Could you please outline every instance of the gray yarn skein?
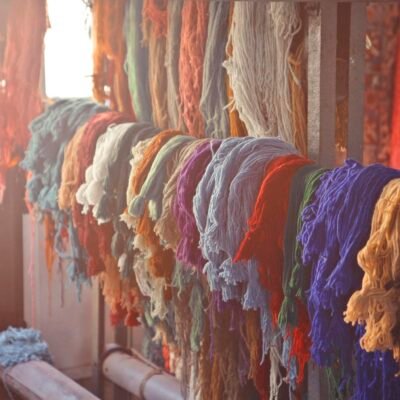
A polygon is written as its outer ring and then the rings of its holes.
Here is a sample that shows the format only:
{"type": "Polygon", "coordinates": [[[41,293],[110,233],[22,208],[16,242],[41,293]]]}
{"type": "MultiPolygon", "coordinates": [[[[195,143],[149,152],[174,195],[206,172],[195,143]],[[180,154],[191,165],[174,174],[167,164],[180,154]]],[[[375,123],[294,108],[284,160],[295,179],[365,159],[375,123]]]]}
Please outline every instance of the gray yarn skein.
{"type": "Polygon", "coordinates": [[[39,331],[32,329],[15,328],[9,327],[6,331],[0,332],[0,365],[5,368],[29,361],[38,360],[52,363],[52,358],[49,351],[47,343],[43,340],[39,331]]]}
{"type": "Polygon", "coordinates": [[[210,2],[209,9],[208,34],[206,43],[203,70],[202,92],[200,103],[200,109],[205,121],[205,136],[215,138],[226,138],[230,136],[229,115],[228,116],[227,105],[228,101],[225,83],[225,76],[226,72],[223,66],[226,54],[226,46],[228,38],[228,30],[230,2],[210,2]]]}
{"type": "Polygon", "coordinates": [[[160,217],[162,210],[162,188],[166,181],[167,171],[165,167],[168,160],[181,146],[190,141],[194,140],[194,138],[186,135],[178,135],[173,137],[165,144],[161,148],[154,160],[145,181],[142,186],[139,193],[131,202],[129,206],[129,213],[134,216],[142,216],[148,201],[151,220],[155,221],[160,217]]]}
{"type": "Polygon", "coordinates": [[[184,131],[184,125],[181,113],[179,87],[179,56],[180,50],[181,28],[182,19],[181,16],[183,0],[168,1],[167,12],[168,10],[168,28],[166,42],[166,54],[165,63],[167,74],[167,103],[169,123],[169,127],[184,131]]]}
{"type": "Polygon", "coordinates": [[[142,16],[143,0],[127,0],[125,11],[124,28],[124,32],[126,44],[126,50],[125,69],[128,79],[128,83],[134,110],[138,121],[152,121],[152,109],[150,95],[150,90],[148,82],[148,48],[142,45],[143,38],[142,35],[142,16]]]}
{"type": "MultiPolygon", "coordinates": [[[[209,207],[212,196],[215,189],[216,181],[215,182],[216,172],[230,152],[237,146],[244,142],[253,139],[248,137],[246,138],[229,138],[223,141],[221,145],[208,165],[205,172],[196,189],[196,193],[193,199],[193,211],[199,233],[200,239],[199,245],[201,249],[204,258],[208,260],[207,249],[205,245],[205,240],[207,228],[209,207]]],[[[207,262],[202,272],[207,275],[208,281],[211,291],[220,290],[218,282],[220,277],[212,275],[213,269],[208,270],[209,266],[207,262]]],[[[226,293],[224,297],[235,298],[240,298],[240,293],[236,290],[232,293],[226,293]]]]}

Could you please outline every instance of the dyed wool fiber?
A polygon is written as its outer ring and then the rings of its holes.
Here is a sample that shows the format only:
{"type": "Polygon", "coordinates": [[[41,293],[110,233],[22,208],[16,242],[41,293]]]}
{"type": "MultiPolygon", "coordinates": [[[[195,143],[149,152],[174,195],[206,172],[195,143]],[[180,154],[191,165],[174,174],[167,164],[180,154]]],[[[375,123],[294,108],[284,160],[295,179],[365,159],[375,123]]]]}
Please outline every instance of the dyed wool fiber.
{"type": "Polygon", "coordinates": [[[221,144],[221,141],[214,140],[202,144],[197,148],[183,166],[178,178],[177,187],[177,191],[174,202],[173,211],[176,218],[178,227],[182,235],[177,245],[176,254],[177,259],[188,265],[201,270],[205,263],[199,248],[199,232],[196,225],[195,217],[193,213],[193,200],[196,190],[196,188],[213,156],[221,144]]]}
{"type": "Polygon", "coordinates": [[[126,4],[124,22],[124,36],[126,44],[126,56],[124,66],[128,81],[130,95],[137,120],[151,122],[152,120],[152,109],[150,95],[148,72],[148,47],[142,46],[143,36],[141,25],[141,21],[143,5],[143,0],[126,0],[126,4]]]}
{"type": "Polygon", "coordinates": [[[321,168],[316,165],[306,165],[298,170],[293,177],[288,204],[288,210],[284,238],[283,290],[284,298],[280,311],[278,320],[284,340],[283,348],[287,351],[283,356],[291,382],[293,386],[303,381],[304,375],[304,369],[310,357],[309,351],[311,344],[308,334],[310,329],[310,325],[306,305],[296,298],[296,287],[292,287],[290,282],[296,261],[295,257],[296,253],[296,249],[298,228],[298,222],[302,208],[302,204],[305,199],[308,183],[316,174],[320,174],[321,168]]]}
{"type": "Polygon", "coordinates": [[[3,83],[0,93],[0,106],[2,110],[0,136],[0,204],[1,204],[5,187],[5,175],[7,170],[15,166],[22,158],[30,137],[28,126],[31,120],[37,116],[42,110],[42,100],[40,96],[40,79],[43,56],[43,40],[47,28],[46,11],[46,0],[13,0],[10,4],[7,20],[6,34],[2,41],[5,45],[4,52],[4,59],[0,58],[1,79],[3,83]],[[29,47],[25,44],[29,42],[29,47]]]}
{"type": "Polygon", "coordinates": [[[167,26],[168,24],[166,43],[166,49],[165,64],[167,72],[167,91],[168,123],[169,127],[179,129],[184,131],[184,126],[181,111],[181,104],[179,90],[179,57],[181,38],[182,15],[183,0],[168,1],[167,9],[168,17],[167,26]]]}
{"type": "Polygon", "coordinates": [[[399,325],[396,318],[399,313],[397,302],[398,297],[399,263],[397,255],[400,215],[398,206],[400,198],[400,179],[394,179],[385,186],[379,199],[375,206],[370,236],[364,248],[358,253],[357,260],[364,273],[361,289],[353,293],[347,304],[347,309],[345,315],[345,321],[355,324],[365,325],[365,332],[360,341],[361,348],[369,352],[391,350],[395,359],[400,361],[400,350],[398,342],[399,325]]]}
{"type": "Polygon", "coordinates": [[[230,42],[233,47],[232,54],[224,63],[228,73],[234,96],[234,104],[239,113],[240,118],[245,123],[249,136],[280,136],[290,143],[294,144],[289,76],[289,52],[293,39],[300,29],[301,25],[297,7],[294,3],[242,2],[236,2],[233,9],[232,24],[230,35],[230,42]]]}
{"type": "Polygon", "coordinates": [[[338,357],[340,359],[344,381],[348,380],[351,373],[351,354],[355,339],[354,329],[344,323],[343,314],[350,295],[361,287],[362,273],[357,263],[357,254],[368,240],[374,208],[385,185],[391,180],[399,177],[399,172],[380,165],[374,165],[364,168],[354,161],[348,160],[343,167],[336,168],[324,176],[311,204],[303,210],[303,226],[299,236],[303,251],[302,258],[306,269],[311,269],[311,282],[308,298],[308,308],[311,321],[312,356],[319,365],[332,365],[338,357]]]}
{"type": "Polygon", "coordinates": [[[143,38],[149,49],[148,53],[149,57],[149,80],[150,92],[153,114],[153,123],[158,127],[162,129],[168,128],[167,84],[167,71],[165,66],[166,50],[167,22],[168,22],[167,8],[168,0],[144,0],[143,7],[143,19],[142,23],[143,29],[143,38]]]}
{"type": "MultiPolygon", "coordinates": [[[[223,298],[227,299],[224,294],[225,289],[233,284],[228,278],[224,281],[221,277],[221,272],[222,262],[225,258],[224,250],[220,247],[220,243],[224,241],[226,236],[230,234],[227,232],[229,217],[228,211],[229,205],[228,198],[231,192],[231,184],[240,170],[242,164],[247,157],[251,156],[255,156],[255,152],[261,149],[271,157],[294,152],[296,150],[291,146],[286,144],[277,139],[265,138],[258,139],[252,138],[248,138],[241,146],[237,146],[228,154],[219,168],[214,172],[215,178],[215,187],[209,205],[209,209],[207,219],[207,227],[203,241],[203,253],[209,261],[206,267],[208,276],[210,280],[217,276],[220,283],[215,282],[213,286],[223,290],[223,298]]],[[[234,215],[239,211],[232,208],[230,210],[234,215]]],[[[261,174],[265,166],[264,164],[261,168],[261,174]]]]}
{"type": "Polygon", "coordinates": [[[133,156],[131,149],[141,140],[152,137],[160,131],[146,123],[136,123],[126,130],[124,135],[119,141],[115,156],[109,162],[106,175],[103,184],[103,193],[99,203],[98,214],[100,221],[111,220],[113,224],[114,234],[111,243],[111,250],[113,257],[117,259],[119,268],[122,276],[127,278],[132,275],[133,255],[132,243],[133,239],[129,230],[124,222],[120,220],[120,215],[127,209],[126,190],[129,181],[130,163],[133,156]]]}
{"type": "Polygon", "coordinates": [[[210,142],[206,139],[201,139],[189,142],[184,146],[182,148],[176,156],[168,163],[167,168],[171,172],[170,177],[163,190],[163,202],[161,215],[157,219],[154,229],[164,247],[169,248],[175,251],[178,242],[181,236],[173,211],[173,206],[177,192],[177,184],[180,173],[185,163],[196,150],[200,146],[204,143],[210,142]]]}
{"type": "Polygon", "coordinates": [[[141,218],[137,228],[137,236],[135,240],[139,240],[144,241],[151,250],[151,256],[149,260],[149,268],[152,274],[157,277],[166,277],[167,283],[171,282],[174,259],[172,251],[163,249],[157,236],[154,231],[154,221],[152,217],[160,215],[152,211],[162,210],[162,190],[163,186],[168,179],[168,173],[167,164],[183,146],[194,139],[188,136],[177,135],[169,140],[160,150],[154,160],[150,170],[140,190],[139,197],[134,198],[129,209],[131,213],[137,200],[140,199],[144,208],[137,213],[133,212],[134,215],[141,218]],[[154,202],[155,206],[151,206],[150,201],[154,202]],[[149,208],[146,207],[149,202],[149,208]]]}
{"type": "Polygon", "coordinates": [[[99,227],[92,214],[87,212],[87,207],[82,207],[80,193],[83,189],[87,176],[87,171],[91,166],[95,157],[95,153],[99,139],[106,131],[108,126],[129,121],[131,118],[126,115],[116,112],[106,112],[95,116],[89,120],[77,152],[77,158],[80,162],[77,165],[76,180],[71,194],[75,197],[72,203],[72,216],[74,225],[77,231],[79,240],[85,248],[88,256],[87,263],[87,272],[89,276],[97,274],[105,269],[104,261],[109,253],[109,244],[112,234],[112,225],[100,226],[99,227]]]}
{"type": "Polygon", "coordinates": [[[248,223],[248,230],[233,261],[247,260],[253,258],[259,261],[259,272],[261,281],[270,293],[270,306],[274,323],[277,323],[278,314],[283,300],[282,283],[283,257],[283,242],[284,230],[287,214],[289,191],[293,176],[300,167],[311,163],[311,161],[296,155],[289,155],[276,158],[269,164],[263,181],[251,216],[248,223]],[[265,247],[266,242],[269,246],[265,247]]]}
{"type": "Polygon", "coordinates": [[[129,91],[128,80],[124,68],[126,53],[125,37],[123,31],[124,24],[125,0],[114,1],[102,0],[97,0],[93,2],[92,12],[93,24],[92,28],[93,50],[93,95],[96,100],[102,103],[109,101],[112,109],[132,115],[134,115],[129,91]]]}
{"type": "Polygon", "coordinates": [[[203,70],[202,92],[200,102],[200,107],[205,123],[205,136],[217,138],[225,138],[230,136],[229,119],[228,112],[226,109],[228,103],[225,82],[225,71],[222,64],[225,59],[225,48],[227,43],[228,33],[229,12],[230,4],[227,2],[210,2],[209,9],[209,17],[207,38],[205,50],[203,70]]]}
{"type": "Polygon", "coordinates": [[[204,120],[200,110],[200,101],[202,90],[203,68],[205,49],[207,34],[209,2],[204,0],[189,0],[184,2],[182,9],[181,39],[179,59],[179,89],[183,120],[190,135],[198,137],[204,136],[204,120]]]}
{"type": "Polygon", "coordinates": [[[87,279],[83,258],[83,251],[79,244],[76,232],[70,216],[59,209],[57,198],[61,181],[61,175],[65,148],[79,127],[94,115],[106,111],[106,108],[85,99],[67,99],[57,101],[31,123],[30,128],[32,135],[25,157],[21,163],[21,167],[31,172],[31,178],[27,184],[28,200],[35,205],[38,212],[49,212],[54,221],[54,250],[60,258],[68,260],[67,270],[70,279],[76,283],[79,293],[82,285],[87,279]],[[70,249],[65,248],[63,236],[66,230],[71,244],[70,249]]]}
{"type": "Polygon", "coordinates": [[[182,135],[176,135],[164,144],[155,158],[147,175],[146,179],[143,183],[136,197],[134,197],[129,207],[129,212],[135,216],[143,215],[146,206],[148,205],[150,217],[155,221],[160,216],[162,209],[162,191],[159,190],[161,182],[165,182],[167,175],[167,170],[164,168],[166,163],[169,158],[174,156],[175,152],[184,144],[193,140],[191,137],[182,135]]]}
{"type": "Polygon", "coordinates": [[[9,327],[8,329],[0,333],[0,366],[5,367],[3,368],[11,367],[20,363],[24,363],[29,361],[38,360],[52,363],[52,360],[47,343],[42,338],[40,332],[33,329],[26,329],[9,327]]]}

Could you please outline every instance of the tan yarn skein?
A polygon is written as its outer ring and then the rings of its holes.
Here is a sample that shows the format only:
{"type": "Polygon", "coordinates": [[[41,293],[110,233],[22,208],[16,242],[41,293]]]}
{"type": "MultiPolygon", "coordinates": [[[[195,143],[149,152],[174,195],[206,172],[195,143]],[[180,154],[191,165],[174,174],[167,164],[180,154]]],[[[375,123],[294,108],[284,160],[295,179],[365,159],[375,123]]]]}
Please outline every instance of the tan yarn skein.
{"type": "Polygon", "coordinates": [[[345,321],[354,324],[359,323],[365,325],[365,334],[360,340],[361,347],[367,351],[377,351],[392,350],[395,360],[400,361],[400,346],[399,339],[396,334],[398,330],[398,315],[400,311],[400,192],[400,179],[394,179],[386,185],[375,207],[370,237],[364,248],[358,254],[358,263],[365,273],[360,290],[355,292],[349,300],[345,314],[345,321]]]}

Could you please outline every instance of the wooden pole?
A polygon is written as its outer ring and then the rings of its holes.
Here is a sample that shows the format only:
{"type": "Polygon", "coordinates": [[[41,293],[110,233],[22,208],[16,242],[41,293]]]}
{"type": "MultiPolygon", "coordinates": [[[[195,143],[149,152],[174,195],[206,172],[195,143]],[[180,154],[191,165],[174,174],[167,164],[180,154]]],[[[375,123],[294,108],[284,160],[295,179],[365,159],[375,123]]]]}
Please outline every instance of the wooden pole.
{"type": "Polygon", "coordinates": [[[349,74],[349,83],[348,134],[348,157],[352,158],[360,162],[363,162],[363,146],[364,124],[364,104],[365,82],[365,49],[366,35],[367,13],[366,4],[360,3],[351,3],[350,36],[349,74]]]}
{"type": "MultiPolygon", "coordinates": [[[[108,355],[103,362],[103,373],[110,381],[124,389],[128,392],[141,398],[156,400],[183,400],[180,388],[180,384],[175,377],[155,368],[137,357],[126,354],[121,351],[115,351],[108,355]]],[[[112,349],[119,346],[113,345],[107,345],[108,350],[112,349]]]]}
{"type": "Polygon", "coordinates": [[[26,363],[22,363],[10,368],[0,368],[0,374],[3,378],[6,389],[27,400],[48,400],[52,399],[56,400],[98,400],[98,398],[46,362],[40,361],[31,361],[26,363]]]}

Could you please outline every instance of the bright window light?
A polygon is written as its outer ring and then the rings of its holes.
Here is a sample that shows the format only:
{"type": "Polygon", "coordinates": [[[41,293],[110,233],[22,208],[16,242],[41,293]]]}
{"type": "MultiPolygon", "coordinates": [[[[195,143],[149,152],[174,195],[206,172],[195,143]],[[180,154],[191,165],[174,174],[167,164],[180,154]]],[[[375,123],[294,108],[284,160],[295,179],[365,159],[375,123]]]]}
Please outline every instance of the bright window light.
{"type": "Polygon", "coordinates": [[[90,17],[90,12],[82,0],[47,0],[50,25],[45,37],[45,85],[46,95],[51,98],[86,97],[91,97],[92,91],[92,42],[89,36],[89,29],[91,24],[90,17]]]}

